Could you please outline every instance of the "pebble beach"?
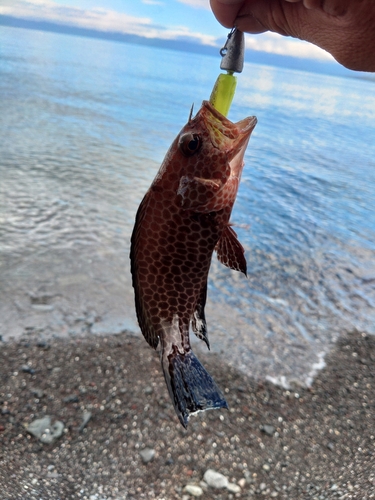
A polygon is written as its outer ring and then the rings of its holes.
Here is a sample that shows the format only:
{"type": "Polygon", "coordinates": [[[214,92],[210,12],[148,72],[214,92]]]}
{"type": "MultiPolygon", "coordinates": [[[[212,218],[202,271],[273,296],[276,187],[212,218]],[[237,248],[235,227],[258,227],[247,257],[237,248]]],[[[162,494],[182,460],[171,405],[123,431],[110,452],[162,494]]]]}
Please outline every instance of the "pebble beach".
{"type": "Polygon", "coordinates": [[[191,417],[187,431],[180,425],[168,396],[156,353],[140,338],[125,332],[119,335],[93,336],[70,339],[43,339],[32,334],[19,340],[0,344],[0,479],[2,500],[37,500],[72,499],[102,500],[143,499],[258,499],[267,498],[290,499],[375,499],[375,414],[374,409],[375,337],[358,332],[343,335],[326,358],[326,366],[318,375],[310,388],[292,387],[288,390],[272,384],[251,379],[224,364],[223,359],[211,354],[199,357],[225,393],[230,410],[203,412],[191,417]],[[42,420],[45,427],[39,435],[35,430],[42,420]]]}

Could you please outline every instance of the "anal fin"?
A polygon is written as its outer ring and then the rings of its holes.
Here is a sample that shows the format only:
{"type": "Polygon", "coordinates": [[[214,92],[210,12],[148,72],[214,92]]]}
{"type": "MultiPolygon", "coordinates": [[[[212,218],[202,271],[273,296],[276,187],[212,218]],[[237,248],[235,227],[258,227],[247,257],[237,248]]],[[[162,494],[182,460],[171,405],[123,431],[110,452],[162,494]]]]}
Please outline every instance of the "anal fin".
{"type": "Polygon", "coordinates": [[[210,346],[208,338],[207,327],[205,316],[205,310],[204,312],[206,302],[207,290],[207,281],[202,288],[192,319],[192,329],[196,336],[200,339],[204,341],[210,350],[210,346]]]}
{"type": "Polygon", "coordinates": [[[234,270],[243,272],[246,276],[247,270],[247,266],[245,257],[244,252],[244,248],[238,240],[237,235],[230,225],[227,225],[224,230],[223,233],[216,246],[217,256],[219,261],[226,266],[234,270]]]}

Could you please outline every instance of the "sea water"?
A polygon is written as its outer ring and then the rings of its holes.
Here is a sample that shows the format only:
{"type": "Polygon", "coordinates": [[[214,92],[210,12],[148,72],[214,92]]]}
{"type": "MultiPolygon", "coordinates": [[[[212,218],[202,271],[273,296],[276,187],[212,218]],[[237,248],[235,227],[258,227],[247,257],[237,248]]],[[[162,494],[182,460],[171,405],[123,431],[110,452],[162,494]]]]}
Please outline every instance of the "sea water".
{"type": "MultiPolygon", "coordinates": [[[[41,336],[115,333],[127,329],[139,335],[134,309],[128,253],[135,213],[170,144],[187,120],[193,102],[198,110],[202,100],[208,98],[219,71],[220,58],[102,40],[5,27],[0,27],[0,330],[3,340],[33,332],[41,336]]],[[[375,334],[375,82],[367,79],[337,77],[246,63],[244,71],[238,78],[238,88],[229,117],[233,122],[253,114],[259,118],[245,157],[246,165],[231,221],[247,253],[248,278],[222,266],[214,256],[208,285],[207,317],[211,347],[224,361],[259,379],[268,378],[286,384],[292,381],[309,384],[337,337],[354,328],[375,334]]],[[[196,340],[193,348],[199,352],[206,347],[196,340]]]]}

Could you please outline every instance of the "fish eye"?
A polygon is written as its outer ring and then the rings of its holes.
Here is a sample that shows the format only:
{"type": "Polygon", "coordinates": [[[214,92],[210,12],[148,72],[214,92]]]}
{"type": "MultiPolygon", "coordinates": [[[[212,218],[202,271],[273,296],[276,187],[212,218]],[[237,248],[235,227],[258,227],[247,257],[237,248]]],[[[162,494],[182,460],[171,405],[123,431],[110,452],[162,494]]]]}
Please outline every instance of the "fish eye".
{"type": "Polygon", "coordinates": [[[181,136],[179,140],[179,147],[182,153],[186,156],[191,156],[198,152],[201,147],[202,143],[201,138],[198,134],[186,133],[181,136]]]}

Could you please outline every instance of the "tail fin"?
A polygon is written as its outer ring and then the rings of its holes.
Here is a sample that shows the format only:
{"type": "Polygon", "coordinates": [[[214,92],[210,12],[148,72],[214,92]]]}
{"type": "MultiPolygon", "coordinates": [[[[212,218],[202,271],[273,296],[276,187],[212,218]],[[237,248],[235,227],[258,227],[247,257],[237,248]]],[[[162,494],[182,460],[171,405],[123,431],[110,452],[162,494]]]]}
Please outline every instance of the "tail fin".
{"type": "Polygon", "coordinates": [[[182,354],[175,348],[171,354],[162,353],[162,366],[169,393],[175,408],[176,413],[182,425],[186,428],[189,420],[189,414],[210,409],[224,408],[228,408],[227,404],[221,392],[212,378],[199,361],[191,350],[182,354]]]}

